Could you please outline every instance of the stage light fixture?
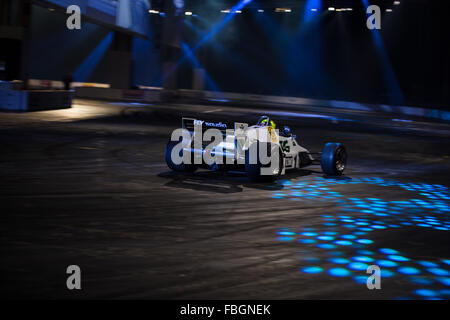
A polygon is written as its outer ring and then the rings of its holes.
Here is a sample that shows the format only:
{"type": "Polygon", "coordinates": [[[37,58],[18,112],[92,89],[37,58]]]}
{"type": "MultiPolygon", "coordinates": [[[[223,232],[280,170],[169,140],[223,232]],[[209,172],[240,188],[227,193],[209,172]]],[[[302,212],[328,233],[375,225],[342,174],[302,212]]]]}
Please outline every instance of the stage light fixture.
{"type": "Polygon", "coordinates": [[[281,13],[279,12],[284,13],[288,13],[292,12],[292,9],[288,8],[277,8],[276,7],[275,12],[281,13]]]}

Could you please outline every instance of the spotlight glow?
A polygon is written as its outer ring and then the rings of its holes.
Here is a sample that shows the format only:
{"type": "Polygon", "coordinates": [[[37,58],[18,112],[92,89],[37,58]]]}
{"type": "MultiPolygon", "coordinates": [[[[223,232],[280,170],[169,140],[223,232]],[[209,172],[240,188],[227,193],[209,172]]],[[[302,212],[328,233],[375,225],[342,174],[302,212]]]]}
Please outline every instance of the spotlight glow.
{"type": "Polygon", "coordinates": [[[277,8],[276,7],[275,12],[280,13],[288,13],[292,12],[292,9],[288,8],[277,8]]]}

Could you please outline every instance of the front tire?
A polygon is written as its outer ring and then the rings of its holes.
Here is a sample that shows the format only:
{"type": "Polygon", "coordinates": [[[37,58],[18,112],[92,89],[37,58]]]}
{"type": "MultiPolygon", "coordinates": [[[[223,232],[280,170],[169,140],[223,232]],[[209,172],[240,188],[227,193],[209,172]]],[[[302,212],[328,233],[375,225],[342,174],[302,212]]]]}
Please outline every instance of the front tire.
{"type": "MultiPolygon", "coordinates": [[[[179,164],[175,164],[172,160],[171,154],[173,149],[177,144],[182,142],[174,141],[169,141],[166,147],[165,153],[165,157],[166,163],[169,168],[174,171],[181,172],[192,172],[196,171],[197,167],[195,165],[191,164],[185,164],[183,163],[179,164]]],[[[180,154],[179,152],[180,157],[183,157],[183,150],[180,150],[180,154]]]]}
{"type": "Polygon", "coordinates": [[[323,171],[326,175],[333,176],[338,176],[342,175],[346,167],[347,161],[348,156],[347,155],[346,149],[342,144],[338,143],[327,143],[324,148],[322,153],[321,160],[321,166],[323,171]]]}

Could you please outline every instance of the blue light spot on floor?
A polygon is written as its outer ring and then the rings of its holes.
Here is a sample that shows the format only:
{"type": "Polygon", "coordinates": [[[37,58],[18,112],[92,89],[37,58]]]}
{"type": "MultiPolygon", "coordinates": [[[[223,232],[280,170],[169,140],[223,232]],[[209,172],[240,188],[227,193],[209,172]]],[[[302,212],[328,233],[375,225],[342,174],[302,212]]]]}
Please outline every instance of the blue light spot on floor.
{"type": "Polygon", "coordinates": [[[328,241],[334,240],[334,237],[330,236],[319,236],[315,239],[321,240],[328,241]]]}
{"type": "Polygon", "coordinates": [[[418,277],[412,277],[408,279],[415,284],[424,285],[431,285],[433,282],[434,281],[428,278],[418,277]]]}
{"type": "MultiPolygon", "coordinates": [[[[334,276],[341,276],[337,270],[343,269],[342,273],[351,275],[354,282],[365,284],[368,277],[363,269],[372,263],[382,267],[381,277],[398,277],[401,282],[405,280],[416,289],[423,290],[426,286],[437,284],[445,288],[450,287],[450,258],[437,261],[420,261],[411,260],[404,256],[402,252],[389,248],[375,249],[381,253],[366,250],[362,250],[375,243],[374,239],[369,236],[382,230],[404,228],[408,226],[428,228],[434,230],[450,230],[450,222],[445,214],[450,211],[447,201],[449,198],[447,187],[418,183],[402,183],[397,181],[378,178],[354,178],[350,180],[332,180],[321,177],[314,177],[306,182],[295,182],[291,183],[287,180],[283,180],[283,191],[273,190],[272,195],[295,200],[332,201],[342,208],[334,214],[321,215],[322,223],[315,228],[304,228],[299,231],[300,239],[292,233],[290,228],[282,228],[278,230],[279,239],[289,245],[292,239],[303,245],[302,254],[308,255],[307,248],[314,249],[306,244],[313,244],[318,248],[333,250],[324,250],[320,252],[318,258],[333,264],[332,269],[317,266],[322,273],[326,272],[334,276]],[[330,190],[332,186],[359,184],[358,183],[370,184],[385,187],[397,187],[420,194],[421,199],[408,199],[401,201],[386,201],[372,197],[356,198],[348,198],[342,194],[330,190]],[[338,245],[342,251],[333,251],[338,245]]],[[[426,295],[421,295],[422,298],[439,298],[439,294],[445,297],[438,288],[428,287],[436,291],[426,295]]],[[[310,259],[308,264],[319,265],[318,260],[310,259]]],[[[411,297],[404,293],[405,298],[411,297]]],[[[415,293],[412,288],[410,294],[415,293]]]]}
{"type": "Polygon", "coordinates": [[[301,269],[302,272],[310,274],[315,274],[320,273],[324,270],[322,268],[315,266],[308,266],[310,267],[305,267],[301,269]]]}
{"type": "Polygon", "coordinates": [[[345,277],[351,275],[351,272],[348,270],[344,268],[333,268],[329,270],[328,269],[328,273],[333,276],[340,277],[345,277]]]}
{"type": "Polygon", "coordinates": [[[388,260],[377,260],[375,264],[381,267],[396,267],[398,264],[395,262],[388,260]]]}
{"type": "Polygon", "coordinates": [[[358,238],[354,235],[341,235],[340,237],[344,239],[351,240],[358,238]]]}
{"type": "Polygon", "coordinates": [[[448,277],[437,277],[436,280],[443,284],[447,286],[450,286],[450,278],[448,277]]]}
{"type": "Polygon", "coordinates": [[[347,266],[349,269],[361,271],[364,270],[364,271],[367,270],[368,266],[367,264],[359,262],[353,262],[349,264],[347,266]]]}
{"type": "Polygon", "coordinates": [[[430,271],[429,272],[434,274],[438,276],[448,276],[450,274],[447,270],[438,268],[430,268],[426,270],[430,271]]]}
{"type": "Polygon", "coordinates": [[[400,273],[407,275],[415,275],[420,274],[420,270],[416,268],[410,267],[401,267],[396,270],[400,273]]]}
{"type": "Polygon", "coordinates": [[[359,255],[373,255],[374,253],[374,252],[367,250],[358,250],[355,252],[359,255]]]}
{"type": "Polygon", "coordinates": [[[395,273],[389,270],[383,269],[381,271],[381,277],[388,278],[392,277],[396,274],[395,273]]]}
{"type": "Polygon", "coordinates": [[[390,260],[402,262],[403,261],[409,261],[409,259],[405,257],[398,255],[388,255],[387,258],[388,259],[390,260]]]}
{"type": "Polygon", "coordinates": [[[278,232],[278,235],[287,236],[292,236],[296,235],[296,233],[287,231],[282,231],[278,232]]]}
{"type": "Polygon", "coordinates": [[[333,249],[337,247],[331,244],[318,244],[317,246],[318,248],[327,249],[333,249]]]}
{"type": "Polygon", "coordinates": [[[348,259],[342,258],[330,258],[329,261],[336,264],[346,264],[350,262],[348,259]]]}
{"type": "Polygon", "coordinates": [[[361,262],[373,262],[374,260],[373,258],[365,256],[356,256],[352,258],[353,260],[361,262]]]}
{"type": "Polygon", "coordinates": [[[354,281],[360,284],[367,284],[367,282],[368,276],[358,275],[353,278],[354,281]]]}
{"type": "Polygon", "coordinates": [[[448,296],[450,296],[450,289],[442,289],[439,291],[441,295],[448,296]]]}
{"type": "Polygon", "coordinates": [[[439,266],[437,264],[432,262],[426,261],[417,261],[417,263],[425,267],[429,267],[430,268],[439,266]]]}
{"type": "Polygon", "coordinates": [[[422,296],[429,297],[433,297],[439,295],[439,292],[433,290],[427,289],[418,289],[413,292],[416,294],[422,296]]]}
{"type": "Polygon", "coordinates": [[[279,237],[277,238],[279,241],[286,242],[292,241],[295,239],[292,237],[279,237]]]}
{"type": "Polygon", "coordinates": [[[379,250],[379,252],[387,255],[394,255],[400,253],[396,250],[387,248],[383,248],[379,250]]]}
{"type": "Polygon", "coordinates": [[[338,245],[347,246],[349,246],[353,244],[351,241],[342,240],[339,240],[332,242],[336,244],[338,245]]]}
{"type": "Polygon", "coordinates": [[[359,239],[354,242],[356,242],[362,244],[369,244],[373,243],[373,241],[368,239],[359,239]]]}
{"type": "Polygon", "coordinates": [[[316,243],[316,240],[312,239],[301,239],[297,242],[305,244],[311,244],[316,243]]]}
{"type": "Polygon", "coordinates": [[[300,235],[308,237],[313,237],[318,235],[317,233],[313,232],[302,232],[304,233],[300,233],[300,235]]]}

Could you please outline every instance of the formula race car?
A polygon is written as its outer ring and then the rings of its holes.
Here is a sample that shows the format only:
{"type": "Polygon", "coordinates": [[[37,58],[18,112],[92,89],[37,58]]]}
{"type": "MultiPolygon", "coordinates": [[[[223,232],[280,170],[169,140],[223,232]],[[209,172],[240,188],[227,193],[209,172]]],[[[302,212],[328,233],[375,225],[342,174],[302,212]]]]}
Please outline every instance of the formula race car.
{"type": "Polygon", "coordinates": [[[245,123],[236,122],[232,125],[220,122],[211,122],[189,118],[183,118],[181,133],[172,136],[166,147],[165,158],[167,164],[170,169],[180,172],[193,172],[199,168],[204,168],[216,171],[237,171],[246,172],[252,181],[273,181],[279,176],[285,174],[286,170],[296,169],[315,164],[320,164],[324,173],[330,176],[337,176],[342,175],[346,167],[347,159],[347,153],[345,147],[339,143],[326,143],[321,153],[311,153],[306,149],[299,145],[288,126],[284,126],[280,131],[276,129],[275,122],[267,116],[262,116],[256,125],[250,126],[245,123]],[[316,159],[313,155],[319,155],[321,159],[316,159]]]}

